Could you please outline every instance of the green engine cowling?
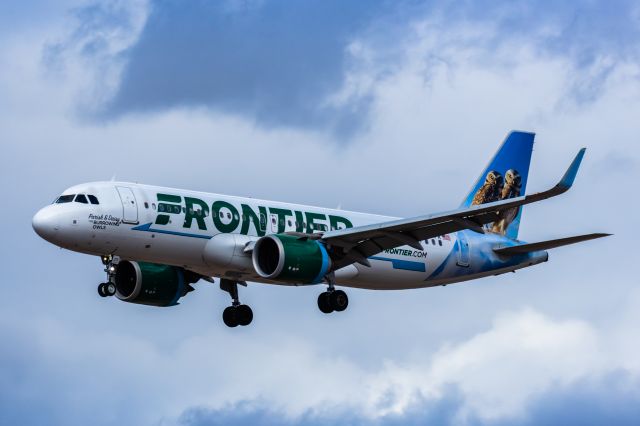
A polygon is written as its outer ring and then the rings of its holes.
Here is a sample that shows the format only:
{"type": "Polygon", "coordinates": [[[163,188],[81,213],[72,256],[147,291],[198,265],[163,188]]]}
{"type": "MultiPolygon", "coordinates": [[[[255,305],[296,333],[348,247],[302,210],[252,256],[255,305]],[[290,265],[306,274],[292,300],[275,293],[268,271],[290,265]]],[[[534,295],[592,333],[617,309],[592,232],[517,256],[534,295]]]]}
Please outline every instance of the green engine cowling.
{"type": "Polygon", "coordinates": [[[118,263],[115,276],[116,296],[121,300],[132,303],[164,307],[176,305],[179,298],[194,289],[189,284],[195,281],[194,274],[178,267],[151,263],[130,261],[123,260],[118,263]]]}
{"type": "Polygon", "coordinates": [[[252,255],[252,262],[255,270],[262,278],[289,283],[302,284],[313,284],[321,282],[331,267],[331,261],[325,246],[318,241],[285,234],[273,234],[260,238],[255,244],[252,255]]]}

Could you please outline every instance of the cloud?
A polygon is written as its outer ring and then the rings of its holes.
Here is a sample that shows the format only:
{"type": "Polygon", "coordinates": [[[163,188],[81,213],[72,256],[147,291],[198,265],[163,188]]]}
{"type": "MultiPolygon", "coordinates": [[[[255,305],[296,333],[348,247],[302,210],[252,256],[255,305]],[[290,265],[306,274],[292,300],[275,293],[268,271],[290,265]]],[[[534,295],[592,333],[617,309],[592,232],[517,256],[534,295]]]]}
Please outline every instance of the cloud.
{"type": "MultiPolygon", "coordinates": [[[[193,2],[161,1],[153,2],[143,30],[136,42],[125,51],[126,64],[112,98],[101,107],[106,118],[133,112],[144,112],[203,105],[220,112],[247,116],[268,127],[278,126],[328,128],[340,133],[349,133],[360,126],[367,109],[363,99],[354,99],[348,106],[339,108],[326,102],[325,98],[341,86],[348,59],[345,49],[351,38],[371,17],[373,12],[383,12],[382,1],[370,2],[365,5],[358,2],[316,1],[302,3],[263,1],[238,2],[234,0],[218,2],[197,1],[193,2]]],[[[91,7],[80,12],[81,30],[89,28],[92,35],[101,34],[105,18],[111,22],[113,8],[91,7]]],[[[99,52],[102,47],[93,40],[89,43],[83,42],[84,48],[99,52]]],[[[72,34],[66,46],[86,37],[82,34],[72,34]]]]}
{"type": "Polygon", "coordinates": [[[425,82],[444,64],[455,75],[465,72],[456,63],[461,54],[473,55],[472,61],[495,69],[508,69],[514,65],[514,57],[493,53],[525,48],[552,61],[563,60],[570,64],[572,78],[566,81],[561,94],[572,102],[589,103],[602,95],[607,81],[620,65],[638,59],[640,53],[631,40],[640,41],[637,7],[634,2],[619,2],[613,8],[601,2],[555,5],[547,1],[527,2],[494,2],[491,6],[441,1],[427,3],[407,1],[390,3],[381,0],[369,3],[328,1],[298,2],[261,1],[181,2],[164,0],[132,3],[115,1],[97,2],[76,10],[76,28],[63,41],[51,45],[46,54],[49,63],[57,63],[71,51],[84,57],[83,65],[93,63],[94,73],[90,74],[78,110],[94,120],[115,119],[133,113],[155,113],[172,109],[205,107],[218,114],[239,115],[265,128],[284,127],[306,129],[327,133],[342,141],[366,131],[374,120],[371,107],[378,101],[376,87],[401,70],[408,56],[418,54],[425,82]],[[438,40],[427,50],[414,51],[416,39],[425,37],[438,40]]]}
{"type": "MultiPolygon", "coordinates": [[[[4,419],[21,418],[21,424],[35,424],[45,418],[69,424],[84,424],[107,403],[110,413],[93,424],[154,423],[198,425],[215,424],[249,424],[259,419],[258,424],[327,424],[339,421],[349,424],[418,424],[428,420],[440,424],[475,424],[526,423],[531,419],[579,415],[556,401],[560,397],[576,407],[606,392],[631,393],[619,403],[638,400],[638,370],[627,370],[608,346],[617,343],[580,320],[555,320],[529,309],[498,314],[490,328],[466,339],[445,344],[434,353],[395,361],[388,360],[373,369],[363,368],[356,359],[342,356],[324,357],[321,342],[264,330],[250,338],[239,334],[225,337],[226,330],[215,328],[198,333],[169,348],[138,339],[132,334],[106,330],[89,332],[78,327],[71,329],[57,321],[42,317],[25,326],[11,326],[5,321],[0,328],[0,335],[8,345],[2,355],[3,368],[12,374],[3,378],[0,404],[4,419]],[[35,411],[29,409],[30,404],[41,408],[35,411]]],[[[590,416],[604,416],[612,412],[605,403],[592,407],[590,416]]],[[[629,408],[617,414],[623,418],[636,412],[629,408]]]]}

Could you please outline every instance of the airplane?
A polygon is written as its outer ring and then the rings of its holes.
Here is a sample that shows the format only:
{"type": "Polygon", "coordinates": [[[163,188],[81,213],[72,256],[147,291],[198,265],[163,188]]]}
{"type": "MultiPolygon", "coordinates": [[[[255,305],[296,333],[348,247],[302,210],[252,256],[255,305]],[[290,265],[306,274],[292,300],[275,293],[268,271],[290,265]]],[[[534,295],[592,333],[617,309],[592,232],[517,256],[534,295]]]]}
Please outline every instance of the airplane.
{"type": "Polygon", "coordinates": [[[177,305],[179,300],[194,289],[193,284],[202,279],[212,283],[218,278],[220,289],[230,294],[232,304],[223,311],[223,322],[230,327],[249,325],[253,319],[252,308],[240,302],[238,288],[250,282],[290,286],[321,285],[327,289],[318,295],[318,308],[325,314],[344,311],[348,305],[348,295],[337,286],[377,290],[413,289],[445,285],[514,271],[548,261],[548,249],[611,235],[595,233],[531,243],[518,240],[522,206],[560,195],[572,186],[585,151],[581,149],[557,185],[546,191],[525,195],[535,133],[512,130],[457,209],[405,219],[325,208],[124,182],[108,181],[80,184],[66,190],[51,204],[38,211],[31,221],[35,232],[45,240],[65,249],[101,257],[108,279],[97,287],[101,297],[115,296],[125,302],[163,307],[177,305]]]}

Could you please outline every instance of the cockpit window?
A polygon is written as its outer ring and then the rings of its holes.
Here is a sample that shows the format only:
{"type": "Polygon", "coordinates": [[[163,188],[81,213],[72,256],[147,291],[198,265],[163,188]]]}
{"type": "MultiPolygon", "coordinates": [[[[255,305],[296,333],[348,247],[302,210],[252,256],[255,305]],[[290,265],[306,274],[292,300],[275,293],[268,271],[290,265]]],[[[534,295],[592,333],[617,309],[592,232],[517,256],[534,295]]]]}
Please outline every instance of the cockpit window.
{"type": "Polygon", "coordinates": [[[56,204],[59,204],[72,202],[75,196],[75,194],[72,194],[68,195],[62,195],[56,200],[56,204]]]}
{"type": "Polygon", "coordinates": [[[88,201],[85,195],[83,194],[78,194],[75,199],[75,202],[86,204],[88,204],[88,201]]]}
{"type": "Polygon", "coordinates": [[[88,197],[88,198],[92,205],[93,204],[98,205],[99,203],[99,202],[96,196],[90,194],[86,196],[88,197]]]}

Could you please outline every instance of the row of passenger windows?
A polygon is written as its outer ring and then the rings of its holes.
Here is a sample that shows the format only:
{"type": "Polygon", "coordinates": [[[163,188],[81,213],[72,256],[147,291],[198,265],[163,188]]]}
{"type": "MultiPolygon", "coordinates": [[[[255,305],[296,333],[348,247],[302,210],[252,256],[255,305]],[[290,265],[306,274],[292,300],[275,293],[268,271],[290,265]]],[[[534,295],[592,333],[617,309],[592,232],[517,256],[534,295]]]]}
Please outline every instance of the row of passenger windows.
{"type": "Polygon", "coordinates": [[[62,195],[53,202],[56,204],[60,204],[74,202],[85,204],[91,204],[98,205],[99,202],[96,196],[90,194],[84,195],[86,194],[71,194],[67,195],[62,195]]]}
{"type": "Polygon", "coordinates": [[[428,244],[430,243],[434,245],[438,244],[440,246],[444,245],[443,244],[441,239],[438,239],[436,244],[436,239],[432,239],[430,240],[429,239],[425,240],[425,243],[428,244]]]}

